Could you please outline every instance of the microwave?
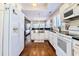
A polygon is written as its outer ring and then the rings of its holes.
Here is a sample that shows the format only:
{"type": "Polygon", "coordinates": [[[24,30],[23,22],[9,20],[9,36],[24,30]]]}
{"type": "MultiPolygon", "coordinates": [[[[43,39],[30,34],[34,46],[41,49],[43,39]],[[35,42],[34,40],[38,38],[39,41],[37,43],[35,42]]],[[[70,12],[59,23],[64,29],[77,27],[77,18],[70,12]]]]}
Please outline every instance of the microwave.
{"type": "Polygon", "coordinates": [[[67,19],[72,18],[78,16],[79,16],[79,4],[75,4],[67,8],[64,12],[64,19],[67,19]]]}

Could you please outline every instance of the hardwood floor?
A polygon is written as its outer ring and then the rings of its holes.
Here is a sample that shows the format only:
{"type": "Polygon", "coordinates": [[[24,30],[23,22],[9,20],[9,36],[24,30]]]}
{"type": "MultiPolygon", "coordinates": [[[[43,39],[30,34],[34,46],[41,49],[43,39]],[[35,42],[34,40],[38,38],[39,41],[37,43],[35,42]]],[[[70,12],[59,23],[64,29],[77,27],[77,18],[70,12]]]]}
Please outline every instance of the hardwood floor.
{"type": "Polygon", "coordinates": [[[20,55],[21,56],[56,56],[56,53],[54,49],[50,44],[48,41],[44,41],[46,42],[31,42],[26,45],[24,49],[20,55]]]}

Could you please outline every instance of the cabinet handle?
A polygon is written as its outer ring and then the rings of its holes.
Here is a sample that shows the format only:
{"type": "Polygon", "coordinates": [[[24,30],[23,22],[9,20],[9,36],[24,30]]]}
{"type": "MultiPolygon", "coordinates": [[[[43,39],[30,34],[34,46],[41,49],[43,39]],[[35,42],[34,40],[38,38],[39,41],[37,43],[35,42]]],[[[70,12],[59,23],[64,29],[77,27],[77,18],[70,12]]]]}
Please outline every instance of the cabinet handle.
{"type": "Polygon", "coordinates": [[[16,32],[18,31],[18,28],[13,28],[13,31],[16,32]]]}

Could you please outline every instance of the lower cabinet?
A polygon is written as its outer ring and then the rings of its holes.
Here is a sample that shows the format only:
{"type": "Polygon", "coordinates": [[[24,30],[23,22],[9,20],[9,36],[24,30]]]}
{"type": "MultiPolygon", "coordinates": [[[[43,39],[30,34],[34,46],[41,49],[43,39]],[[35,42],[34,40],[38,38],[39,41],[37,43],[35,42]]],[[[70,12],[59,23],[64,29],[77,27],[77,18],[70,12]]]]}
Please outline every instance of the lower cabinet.
{"type": "Polygon", "coordinates": [[[31,35],[27,35],[29,36],[26,36],[26,43],[31,41],[31,35]]]}
{"type": "Polygon", "coordinates": [[[57,35],[53,33],[52,32],[53,36],[52,34],[53,38],[52,37],[53,40],[53,46],[56,50],[57,48],[57,35]]]}
{"type": "Polygon", "coordinates": [[[49,32],[50,36],[49,34],[49,41],[54,48],[57,49],[57,37],[55,33],[51,32],[49,32]]]}
{"type": "Polygon", "coordinates": [[[72,55],[72,51],[71,53],[72,49],[71,47],[72,47],[71,43],[72,45],[71,37],[61,34],[61,35],[57,33],[54,33],[49,31],[48,35],[49,37],[49,41],[54,48],[55,48],[56,52],[57,55],[60,56],[71,56],[72,55]]]}
{"type": "Polygon", "coordinates": [[[40,33],[38,31],[40,30],[34,31],[36,30],[32,30],[31,33],[31,40],[42,41],[47,40],[47,32],[45,30],[44,33],[40,33]]]}

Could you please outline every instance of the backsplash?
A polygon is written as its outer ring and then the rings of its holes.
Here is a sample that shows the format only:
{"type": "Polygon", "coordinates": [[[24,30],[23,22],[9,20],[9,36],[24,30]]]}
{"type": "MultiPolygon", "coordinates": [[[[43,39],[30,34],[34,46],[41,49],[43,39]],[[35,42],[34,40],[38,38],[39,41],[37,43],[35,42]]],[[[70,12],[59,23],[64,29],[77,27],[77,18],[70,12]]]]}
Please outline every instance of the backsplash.
{"type": "Polygon", "coordinates": [[[72,26],[79,26],[79,19],[75,19],[75,20],[68,23],[72,26]]]}

